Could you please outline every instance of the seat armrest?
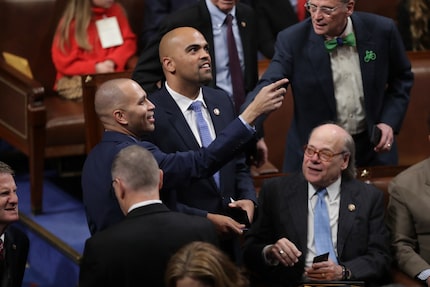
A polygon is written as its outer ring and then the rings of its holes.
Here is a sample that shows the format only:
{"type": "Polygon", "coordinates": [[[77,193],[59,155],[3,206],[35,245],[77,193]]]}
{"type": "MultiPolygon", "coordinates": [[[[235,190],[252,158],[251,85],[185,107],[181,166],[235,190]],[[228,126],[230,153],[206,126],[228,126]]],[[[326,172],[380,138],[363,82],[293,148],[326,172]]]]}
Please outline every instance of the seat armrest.
{"type": "Polygon", "coordinates": [[[29,100],[28,104],[32,106],[39,106],[43,103],[43,99],[46,92],[45,87],[42,86],[41,83],[36,80],[30,78],[20,72],[2,60],[0,60],[0,73],[2,84],[6,84],[10,86],[14,89],[19,90],[26,92],[29,96],[29,100]]]}

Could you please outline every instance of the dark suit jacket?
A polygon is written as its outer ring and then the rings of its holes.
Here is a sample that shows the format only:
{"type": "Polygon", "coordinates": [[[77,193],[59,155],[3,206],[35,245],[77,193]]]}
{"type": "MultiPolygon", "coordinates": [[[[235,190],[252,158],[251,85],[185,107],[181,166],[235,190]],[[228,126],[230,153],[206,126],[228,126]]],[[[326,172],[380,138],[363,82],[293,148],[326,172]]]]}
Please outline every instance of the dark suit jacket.
{"type": "Polygon", "coordinates": [[[254,0],[258,26],[259,48],[264,56],[270,59],[273,57],[275,43],[278,33],[288,27],[299,22],[297,14],[291,4],[290,0],[254,0]]]}
{"type": "Polygon", "coordinates": [[[243,145],[253,138],[253,134],[237,117],[230,125],[219,134],[217,138],[208,148],[190,152],[165,154],[152,143],[137,140],[125,134],[109,131],[105,132],[101,141],[88,155],[83,166],[82,177],[83,201],[85,206],[90,232],[93,234],[121,220],[123,216],[112,190],[111,184],[112,180],[110,172],[114,156],[122,149],[133,144],[137,144],[149,150],[154,156],[168,181],[163,182],[166,188],[170,188],[188,184],[191,180],[210,176],[236,154],[241,152],[243,145]]]}
{"type": "MultiPolygon", "coordinates": [[[[201,32],[204,36],[209,44],[210,53],[212,60],[212,69],[213,79],[208,85],[212,87],[216,87],[216,71],[213,39],[212,24],[209,11],[204,0],[171,14],[164,19],[160,26],[157,37],[142,52],[132,77],[136,81],[149,93],[157,90],[156,83],[164,78],[161,65],[159,59],[159,43],[163,35],[174,28],[185,26],[193,27],[201,32]]],[[[257,82],[258,78],[257,55],[257,31],[254,14],[252,8],[244,4],[238,3],[236,6],[236,16],[238,23],[244,23],[244,25],[238,25],[243,46],[245,67],[244,80],[246,93],[252,90],[257,82]]]]}
{"type": "Polygon", "coordinates": [[[26,265],[29,247],[29,240],[26,234],[20,230],[12,226],[8,226],[5,232],[5,240],[4,244],[5,254],[5,271],[2,275],[7,277],[1,278],[2,274],[0,274],[0,283],[6,281],[8,287],[21,287],[26,265]]]}
{"type": "MultiPolygon", "coordinates": [[[[249,199],[256,202],[256,195],[252,179],[245,161],[244,154],[230,160],[220,171],[220,190],[216,185],[213,177],[209,177],[194,181],[189,186],[177,187],[176,190],[177,194],[178,210],[186,213],[206,216],[208,212],[221,214],[226,209],[231,197],[236,200],[243,199],[249,199]]],[[[155,131],[149,135],[148,140],[152,142],[160,148],[163,152],[170,153],[178,151],[186,152],[186,151],[199,149],[199,145],[194,136],[180,109],[165,87],[158,91],[148,97],[157,107],[155,113],[156,120],[155,127],[155,131]]],[[[203,96],[208,108],[215,130],[217,134],[231,122],[235,117],[235,112],[231,100],[225,92],[207,87],[203,87],[203,96]],[[220,111],[219,115],[214,114],[215,108],[220,111]]],[[[169,190],[163,189],[164,193],[169,193],[169,190]]],[[[166,177],[165,182],[169,181],[170,177],[166,177]]]]}
{"type": "MultiPolygon", "coordinates": [[[[311,19],[307,19],[286,29],[279,33],[274,56],[267,70],[255,90],[248,95],[244,106],[248,104],[262,87],[286,76],[290,81],[294,99],[294,116],[288,132],[284,166],[284,170],[289,172],[300,170],[303,155],[302,147],[306,143],[311,130],[324,122],[337,120],[337,114],[329,52],[324,49],[324,37],[316,34],[313,29],[311,19]]],[[[364,95],[364,106],[369,134],[373,125],[380,122],[386,123],[393,128],[394,133],[398,133],[404,118],[409,101],[409,94],[413,81],[411,67],[395,24],[391,19],[371,14],[359,12],[354,12],[351,17],[355,33],[363,83],[364,95]],[[373,60],[366,60],[368,52],[373,52],[377,57],[373,60]]],[[[394,147],[391,152],[378,155],[386,158],[384,162],[397,163],[397,152],[394,147]]]]}
{"type": "Polygon", "coordinates": [[[139,44],[140,48],[144,48],[151,39],[155,36],[158,29],[159,25],[164,18],[171,13],[178,10],[183,7],[190,5],[198,1],[199,0],[145,0],[144,5],[144,9],[143,25],[142,32],[139,38],[139,44]]]}
{"type": "MultiPolygon", "coordinates": [[[[307,250],[308,202],[308,184],[302,174],[293,175],[271,179],[264,183],[259,196],[259,207],[258,218],[246,235],[244,250],[244,262],[253,270],[263,274],[264,278],[275,286],[295,286],[300,281],[304,271],[304,267],[307,250]],[[298,263],[291,267],[285,267],[281,265],[274,267],[265,266],[262,255],[262,248],[268,244],[273,244],[283,236],[295,244],[302,253],[298,263]]],[[[387,279],[390,266],[389,237],[384,221],[384,212],[383,193],[372,185],[356,180],[342,179],[337,241],[338,262],[351,270],[355,280],[363,280],[372,285],[379,283],[387,279]],[[351,211],[350,204],[354,205],[355,209],[351,211]]]]}
{"type": "Polygon", "coordinates": [[[123,221],[95,235],[86,241],[80,272],[79,287],[106,287],[110,286],[115,287],[121,286],[126,287],[144,286],[159,287],[164,286],[163,278],[168,260],[179,248],[193,241],[205,241],[217,245],[217,237],[215,229],[211,222],[204,218],[187,215],[170,211],[167,207],[161,204],[151,204],[131,211],[123,221]]]}

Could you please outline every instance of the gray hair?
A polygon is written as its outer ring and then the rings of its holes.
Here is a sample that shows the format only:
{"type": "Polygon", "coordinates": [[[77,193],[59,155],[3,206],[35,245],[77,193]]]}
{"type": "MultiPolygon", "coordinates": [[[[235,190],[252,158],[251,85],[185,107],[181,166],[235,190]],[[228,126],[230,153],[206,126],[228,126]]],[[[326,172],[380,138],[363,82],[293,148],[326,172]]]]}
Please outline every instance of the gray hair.
{"type": "Polygon", "coordinates": [[[356,151],[355,147],[355,143],[352,137],[348,132],[347,136],[344,140],[344,147],[346,151],[350,154],[349,160],[347,168],[343,171],[343,175],[346,177],[351,179],[356,177],[355,155],[356,151]]]}
{"type": "Polygon", "coordinates": [[[118,178],[122,179],[127,186],[133,190],[141,190],[141,189],[158,187],[159,183],[159,168],[158,164],[153,156],[149,151],[142,147],[137,145],[131,145],[121,150],[115,157],[113,162],[111,171],[112,179],[118,178]]]}

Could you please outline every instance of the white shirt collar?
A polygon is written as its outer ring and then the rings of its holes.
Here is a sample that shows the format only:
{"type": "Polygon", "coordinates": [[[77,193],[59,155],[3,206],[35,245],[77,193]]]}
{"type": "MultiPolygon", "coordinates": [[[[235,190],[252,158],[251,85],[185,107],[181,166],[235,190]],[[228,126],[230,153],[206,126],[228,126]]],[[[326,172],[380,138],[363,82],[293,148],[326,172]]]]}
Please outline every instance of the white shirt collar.
{"type": "Polygon", "coordinates": [[[127,213],[129,213],[133,210],[140,207],[145,206],[152,204],[160,204],[163,202],[160,200],[146,200],[148,201],[144,201],[133,204],[129,209],[127,213]]]}
{"type": "Polygon", "coordinates": [[[199,101],[203,102],[203,107],[207,108],[207,106],[204,100],[202,93],[202,89],[200,87],[199,93],[196,99],[195,100],[191,100],[191,99],[185,96],[180,94],[169,87],[169,86],[166,81],[165,84],[167,90],[175,101],[182,112],[183,113],[188,110],[188,109],[192,102],[199,101]]]}
{"type": "MultiPolygon", "coordinates": [[[[211,0],[206,0],[206,4],[208,8],[211,17],[212,23],[212,24],[218,26],[216,27],[220,27],[224,22],[227,15],[227,14],[222,11],[217,7],[213,4],[211,0]]],[[[227,13],[230,14],[234,16],[235,19],[236,17],[236,6],[233,6],[232,10],[227,13]]]]}
{"type": "MultiPolygon", "coordinates": [[[[325,187],[327,189],[327,193],[330,199],[338,198],[336,197],[340,194],[341,176],[339,176],[339,178],[329,186],[325,187]]],[[[310,199],[316,194],[317,190],[312,184],[308,182],[308,198],[310,199]]]]}

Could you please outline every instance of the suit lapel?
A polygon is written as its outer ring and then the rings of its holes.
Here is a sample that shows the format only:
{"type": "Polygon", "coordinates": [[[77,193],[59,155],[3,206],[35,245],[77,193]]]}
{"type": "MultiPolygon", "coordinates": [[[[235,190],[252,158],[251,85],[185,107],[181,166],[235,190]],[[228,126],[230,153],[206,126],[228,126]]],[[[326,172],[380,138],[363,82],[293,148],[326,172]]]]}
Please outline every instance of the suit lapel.
{"type": "MultiPolygon", "coordinates": [[[[245,47],[245,45],[249,45],[249,43],[253,43],[252,38],[251,40],[252,35],[250,35],[247,20],[242,14],[240,9],[240,5],[236,5],[236,13],[237,23],[241,40],[243,48],[243,54],[245,67],[247,67],[251,66],[250,61],[256,60],[252,57],[251,53],[251,49],[245,47]]],[[[246,70],[245,68],[244,77],[244,81],[246,87],[246,81],[247,76],[246,74],[246,70]]]]}
{"type": "MultiPolygon", "coordinates": [[[[320,93],[324,96],[329,104],[331,110],[331,114],[337,115],[336,104],[334,96],[334,90],[332,72],[331,68],[330,55],[326,50],[324,44],[324,37],[320,35],[314,33],[311,22],[310,24],[309,22],[308,29],[310,29],[309,36],[309,45],[307,45],[307,56],[312,66],[312,70],[315,75],[314,79],[315,77],[319,82],[319,86],[321,89],[320,93]]],[[[304,21],[310,21],[310,18],[304,21]]]]}
{"type": "Polygon", "coordinates": [[[173,128],[177,133],[184,143],[190,150],[194,150],[200,147],[196,139],[182,113],[178,106],[174,100],[165,87],[163,87],[159,96],[163,98],[156,103],[160,106],[165,110],[167,119],[173,128]]]}
{"type": "Polygon", "coordinates": [[[288,216],[287,221],[292,221],[292,224],[284,225],[289,228],[293,228],[296,233],[296,238],[298,238],[299,244],[298,248],[302,250],[307,250],[308,220],[308,191],[307,183],[301,175],[299,180],[291,185],[287,187],[292,192],[283,192],[284,196],[289,197],[281,202],[286,202],[287,206],[287,210],[291,210],[291,214],[288,216]]]}
{"type": "Polygon", "coordinates": [[[338,233],[337,238],[337,245],[338,257],[341,258],[344,247],[348,237],[350,233],[356,217],[357,208],[360,208],[359,203],[357,200],[359,191],[357,185],[353,185],[351,180],[342,180],[341,187],[341,193],[339,213],[338,233]]]}
{"type": "MultiPolygon", "coordinates": [[[[357,48],[359,59],[363,84],[363,91],[365,96],[373,94],[374,84],[373,85],[374,79],[379,78],[375,76],[376,71],[376,65],[378,61],[376,61],[370,56],[375,55],[377,58],[377,50],[376,43],[372,39],[372,33],[366,27],[359,17],[353,14],[351,17],[352,21],[357,44],[357,48]]],[[[366,107],[370,109],[372,107],[366,107]]]]}
{"type": "Polygon", "coordinates": [[[228,123],[225,119],[227,118],[222,114],[225,112],[224,108],[225,107],[220,105],[218,100],[215,95],[212,94],[207,92],[205,88],[203,88],[203,97],[205,102],[213,124],[215,131],[216,134],[222,130],[228,123]]]}
{"type": "MultiPolygon", "coordinates": [[[[5,271],[9,273],[9,277],[12,281],[15,277],[15,268],[8,268],[6,267],[9,266],[15,266],[18,264],[16,263],[18,259],[16,254],[17,248],[15,240],[13,233],[6,229],[5,236],[4,248],[5,260],[5,266],[3,267],[9,269],[5,271]]],[[[9,280],[7,282],[10,284],[9,280]]]]}

